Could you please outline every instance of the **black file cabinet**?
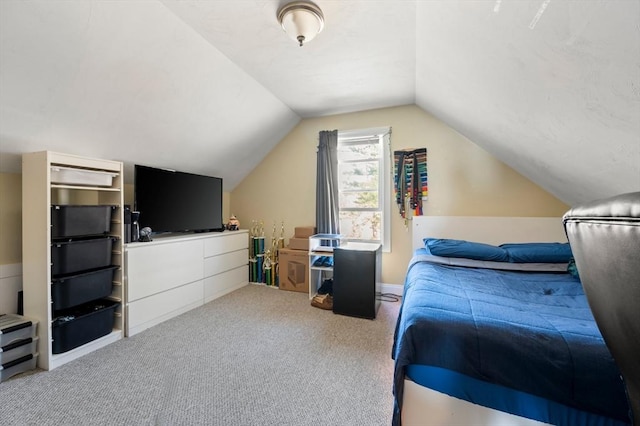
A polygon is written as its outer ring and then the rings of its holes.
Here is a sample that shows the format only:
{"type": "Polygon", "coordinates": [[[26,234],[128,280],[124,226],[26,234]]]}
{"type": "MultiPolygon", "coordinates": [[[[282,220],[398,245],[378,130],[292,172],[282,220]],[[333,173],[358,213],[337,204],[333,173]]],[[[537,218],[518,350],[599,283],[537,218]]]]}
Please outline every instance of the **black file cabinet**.
{"type": "Polygon", "coordinates": [[[380,293],[381,261],[381,244],[349,243],[347,245],[334,249],[333,292],[333,313],[370,319],[375,319],[381,301],[375,295],[380,293]]]}

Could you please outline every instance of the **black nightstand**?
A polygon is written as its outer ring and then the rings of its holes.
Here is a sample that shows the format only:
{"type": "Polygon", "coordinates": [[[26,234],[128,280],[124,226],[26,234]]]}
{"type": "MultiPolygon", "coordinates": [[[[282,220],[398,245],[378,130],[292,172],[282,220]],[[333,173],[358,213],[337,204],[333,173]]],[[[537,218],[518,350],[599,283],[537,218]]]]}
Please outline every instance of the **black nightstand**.
{"type": "Polygon", "coordinates": [[[380,294],[381,260],[381,244],[349,243],[347,245],[334,249],[333,292],[333,313],[370,319],[374,319],[381,301],[375,295],[380,294]]]}

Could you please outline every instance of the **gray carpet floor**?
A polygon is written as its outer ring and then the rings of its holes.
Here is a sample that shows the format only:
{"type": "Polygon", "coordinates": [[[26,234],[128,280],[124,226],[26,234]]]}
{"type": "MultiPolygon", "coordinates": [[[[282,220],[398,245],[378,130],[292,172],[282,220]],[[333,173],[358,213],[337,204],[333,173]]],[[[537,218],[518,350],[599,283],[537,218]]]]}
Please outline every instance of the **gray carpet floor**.
{"type": "Polygon", "coordinates": [[[307,295],[249,285],[206,305],[158,325],[130,338],[124,339],[49,372],[38,370],[13,377],[0,385],[0,425],[7,425],[374,425],[390,425],[392,412],[392,337],[400,303],[383,302],[375,321],[339,315],[310,306],[307,295]]]}

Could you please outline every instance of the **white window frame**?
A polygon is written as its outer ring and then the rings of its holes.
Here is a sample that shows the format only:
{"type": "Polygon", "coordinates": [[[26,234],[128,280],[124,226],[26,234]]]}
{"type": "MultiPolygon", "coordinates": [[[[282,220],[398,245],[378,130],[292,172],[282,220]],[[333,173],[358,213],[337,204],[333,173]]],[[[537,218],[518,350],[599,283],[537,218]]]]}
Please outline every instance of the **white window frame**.
{"type": "MultiPolygon", "coordinates": [[[[378,187],[380,204],[381,222],[381,238],[380,242],[383,252],[391,252],[391,186],[393,170],[391,168],[391,126],[381,127],[363,129],[342,131],[338,130],[338,147],[343,142],[358,140],[378,138],[382,146],[382,152],[380,160],[380,170],[378,187]]],[[[366,211],[368,209],[354,209],[366,211]]],[[[339,156],[337,161],[341,162],[339,156]]]]}

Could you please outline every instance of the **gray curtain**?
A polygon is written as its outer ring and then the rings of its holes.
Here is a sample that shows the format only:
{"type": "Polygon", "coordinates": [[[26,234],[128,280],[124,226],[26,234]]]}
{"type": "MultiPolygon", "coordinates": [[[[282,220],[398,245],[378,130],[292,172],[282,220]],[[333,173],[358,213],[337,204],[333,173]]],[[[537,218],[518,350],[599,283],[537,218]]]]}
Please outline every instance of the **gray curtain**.
{"type": "Polygon", "coordinates": [[[339,224],[338,185],[338,169],[337,148],[338,130],[331,131],[321,131],[319,134],[319,141],[317,157],[316,205],[316,225],[318,233],[322,233],[339,234],[339,224]]]}

